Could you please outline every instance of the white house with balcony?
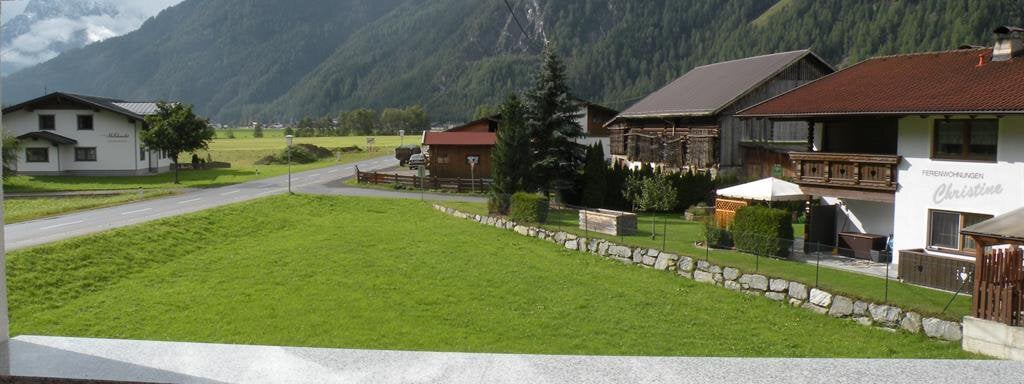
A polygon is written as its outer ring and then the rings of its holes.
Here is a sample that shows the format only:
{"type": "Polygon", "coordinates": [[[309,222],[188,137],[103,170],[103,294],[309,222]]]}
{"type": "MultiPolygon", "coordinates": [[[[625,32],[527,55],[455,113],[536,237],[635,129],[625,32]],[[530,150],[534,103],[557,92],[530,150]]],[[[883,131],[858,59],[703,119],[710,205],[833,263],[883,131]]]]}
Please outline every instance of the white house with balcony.
{"type": "Polygon", "coordinates": [[[21,145],[17,162],[14,168],[19,174],[34,175],[138,175],[168,171],[172,163],[171,159],[163,153],[145,148],[139,140],[139,133],[143,128],[146,116],[154,113],[157,107],[155,102],[140,102],[56,92],[3,109],[3,123],[5,131],[18,139],[21,145]]]}
{"type": "Polygon", "coordinates": [[[807,227],[806,241],[829,244],[854,257],[871,258],[892,242],[892,261],[898,264],[899,277],[909,282],[949,290],[970,289],[970,279],[965,271],[972,270],[979,245],[960,231],[966,227],[1024,206],[1024,45],[1015,29],[999,28],[995,48],[967,48],[947,51],[896,55],[869,59],[740,112],[742,117],[780,121],[795,120],[811,123],[806,151],[790,153],[796,172],[795,182],[806,192],[821,199],[810,207],[811,222],[807,227]]]}

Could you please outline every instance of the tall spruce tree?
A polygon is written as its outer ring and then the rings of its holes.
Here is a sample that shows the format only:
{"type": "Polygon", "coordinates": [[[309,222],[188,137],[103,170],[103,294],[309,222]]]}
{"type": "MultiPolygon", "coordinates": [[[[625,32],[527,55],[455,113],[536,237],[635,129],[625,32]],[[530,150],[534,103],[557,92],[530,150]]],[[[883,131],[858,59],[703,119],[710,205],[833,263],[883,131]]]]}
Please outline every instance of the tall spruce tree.
{"type": "Polygon", "coordinates": [[[513,193],[525,190],[529,182],[530,174],[530,168],[523,164],[530,164],[530,137],[526,122],[526,110],[520,98],[515,94],[510,94],[500,107],[501,121],[494,150],[492,152],[492,209],[501,213],[507,213],[509,198],[513,193]]]}
{"type": "Polygon", "coordinates": [[[544,53],[544,60],[539,71],[534,80],[534,86],[526,93],[527,107],[527,124],[530,134],[533,159],[532,164],[533,186],[546,196],[552,191],[565,190],[571,188],[583,161],[584,147],[574,141],[585,133],[577,120],[579,116],[577,104],[571,94],[567,83],[564,64],[559,60],[552,47],[548,46],[544,53]]]}
{"type": "Polygon", "coordinates": [[[607,184],[608,168],[604,156],[604,150],[601,141],[587,148],[586,162],[583,171],[583,179],[582,202],[584,206],[594,208],[604,207],[605,195],[607,184]]]}

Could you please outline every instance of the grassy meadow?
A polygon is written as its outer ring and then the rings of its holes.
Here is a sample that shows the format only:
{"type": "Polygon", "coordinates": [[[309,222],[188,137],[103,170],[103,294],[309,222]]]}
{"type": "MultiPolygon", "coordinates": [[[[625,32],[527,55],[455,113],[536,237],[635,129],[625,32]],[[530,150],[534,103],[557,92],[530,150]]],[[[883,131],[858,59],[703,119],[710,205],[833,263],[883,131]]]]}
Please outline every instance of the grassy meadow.
{"type": "MultiPolygon", "coordinates": [[[[180,172],[181,184],[173,184],[173,173],[139,176],[104,176],[100,177],[54,176],[13,176],[4,182],[5,192],[41,192],[87,190],[158,189],[195,188],[225,186],[287,173],[288,165],[255,165],[254,162],[268,155],[279,153],[285,147],[284,138],[251,138],[215,139],[210,143],[208,151],[199,151],[198,155],[205,159],[208,153],[212,160],[232,163],[232,168],[220,169],[186,170],[180,172]]],[[[343,154],[340,163],[355,162],[377,157],[393,155],[393,147],[398,145],[399,136],[376,137],[377,142],[375,150],[343,154]]],[[[309,143],[328,148],[345,147],[356,145],[366,150],[366,137],[347,137],[296,138],[294,143],[309,143]]],[[[337,164],[337,159],[331,158],[308,164],[292,164],[292,172],[314,169],[337,164]]],[[[191,154],[183,154],[180,159],[183,163],[191,161],[191,154]]]]}
{"type": "Polygon", "coordinates": [[[156,191],[147,191],[141,194],[132,192],[114,195],[84,196],[54,197],[24,198],[4,198],[4,222],[8,224],[36,219],[59,214],[129,203],[173,194],[173,190],[158,190],[156,191]]]}
{"type": "MultiPolygon", "coordinates": [[[[714,264],[734,267],[746,272],[756,272],[778,278],[803,282],[812,287],[817,279],[819,287],[834,293],[881,303],[886,301],[885,279],[824,267],[817,271],[814,265],[801,262],[764,257],[756,258],[752,255],[735,251],[715,249],[709,251],[694,244],[703,239],[702,224],[685,220],[677,214],[640,214],[637,235],[617,237],[579,230],[578,211],[556,210],[550,213],[547,223],[543,227],[607,240],[626,245],[652,248],[702,259],[706,257],[714,264]],[[652,240],[652,218],[656,218],[657,236],[652,240]]],[[[894,279],[889,281],[887,302],[895,304],[905,309],[952,320],[959,320],[970,312],[971,297],[963,295],[957,296],[944,312],[945,307],[953,297],[952,293],[902,283],[894,279]]],[[[463,202],[444,202],[446,206],[479,214],[487,214],[486,204],[463,202]]]]}
{"type": "Polygon", "coordinates": [[[955,343],[944,343],[901,332],[895,334],[684,279],[670,273],[631,266],[445,215],[420,201],[293,195],[265,198],[9,253],[7,258],[12,334],[27,334],[253,344],[382,349],[562,354],[909,358],[972,358],[955,343]],[[428,229],[443,228],[444,234],[428,229]]]}

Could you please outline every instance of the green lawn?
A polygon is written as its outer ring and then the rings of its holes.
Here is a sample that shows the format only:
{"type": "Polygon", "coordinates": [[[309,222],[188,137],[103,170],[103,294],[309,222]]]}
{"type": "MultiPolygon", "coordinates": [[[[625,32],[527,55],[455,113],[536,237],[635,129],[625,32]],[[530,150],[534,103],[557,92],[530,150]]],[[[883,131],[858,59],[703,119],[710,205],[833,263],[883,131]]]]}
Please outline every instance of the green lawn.
{"type": "MultiPolygon", "coordinates": [[[[885,279],[822,267],[817,271],[813,264],[762,257],[758,258],[752,255],[735,251],[714,249],[709,252],[693,244],[702,238],[701,224],[684,220],[678,215],[657,215],[657,237],[651,240],[651,215],[640,214],[637,235],[621,237],[596,234],[592,232],[586,234],[626,245],[655,248],[661,250],[664,242],[666,251],[702,259],[708,257],[711,262],[723,266],[736,267],[745,272],[756,272],[779,278],[803,282],[813,287],[817,278],[819,287],[834,293],[881,303],[886,301],[885,279]],[[667,230],[663,225],[667,220],[667,230]]],[[[924,314],[958,321],[970,311],[971,297],[959,295],[944,314],[943,309],[952,297],[952,293],[934,290],[890,280],[888,288],[888,302],[924,314]]],[[[578,211],[552,211],[545,227],[554,230],[561,230],[584,236],[584,231],[579,229],[578,211]]],[[[453,203],[445,202],[446,206],[478,214],[486,214],[486,205],[481,203],[453,203]]],[[[802,233],[802,226],[794,228],[802,233]]]]}
{"type": "MultiPolygon", "coordinates": [[[[180,171],[181,184],[173,184],[173,173],[168,172],[156,175],[138,176],[113,176],[93,177],[61,176],[14,176],[4,182],[4,189],[8,192],[37,192],[83,190],[114,190],[143,188],[148,189],[161,189],[191,187],[213,187],[229,185],[269,177],[281,175],[287,173],[288,165],[252,165],[253,161],[273,152],[273,150],[244,150],[217,149],[219,155],[213,155],[214,160],[221,159],[232,163],[233,168],[180,171]]],[[[341,155],[341,163],[350,163],[393,154],[393,149],[383,148],[374,152],[360,152],[341,155]]],[[[292,165],[293,172],[314,169],[337,164],[336,159],[326,159],[313,163],[292,165]]],[[[211,151],[224,146],[211,146],[211,151]]]]}
{"type": "Polygon", "coordinates": [[[4,223],[13,223],[82,210],[123,204],[168,195],[175,192],[168,190],[161,190],[159,191],[148,191],[143,194],[133,193],[128,193],[116,195],[88,196],[29,198],[4,198],[4,223]]]}
{"type": "Polygon", "coordinates": [[[680,278],[666,272],[634,267],[442,214],[417,201],[295,195],[266,198],[10,253],[7,260],[12,334],[30,334],[329,347],[480,352],[635,355],[768,356],[971,358],[957,343],[943,343],[904,333],[891,333],[680,278]]]}

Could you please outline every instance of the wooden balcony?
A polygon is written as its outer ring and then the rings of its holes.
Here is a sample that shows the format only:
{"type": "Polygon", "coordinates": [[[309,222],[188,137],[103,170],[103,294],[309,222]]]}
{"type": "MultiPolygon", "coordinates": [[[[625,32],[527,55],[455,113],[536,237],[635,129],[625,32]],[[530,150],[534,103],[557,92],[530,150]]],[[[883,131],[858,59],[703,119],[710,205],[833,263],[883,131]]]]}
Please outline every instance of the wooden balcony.
{"type": "Polygon", "coordinates": [[[816,152],[790,152],[790,157],[795,163],[796,181],[807,194],[825,196],[885,202],[893,202],[898,185],[897,180],[897,167],[901,160],[899,155],[886,155],[816,152]]]}

